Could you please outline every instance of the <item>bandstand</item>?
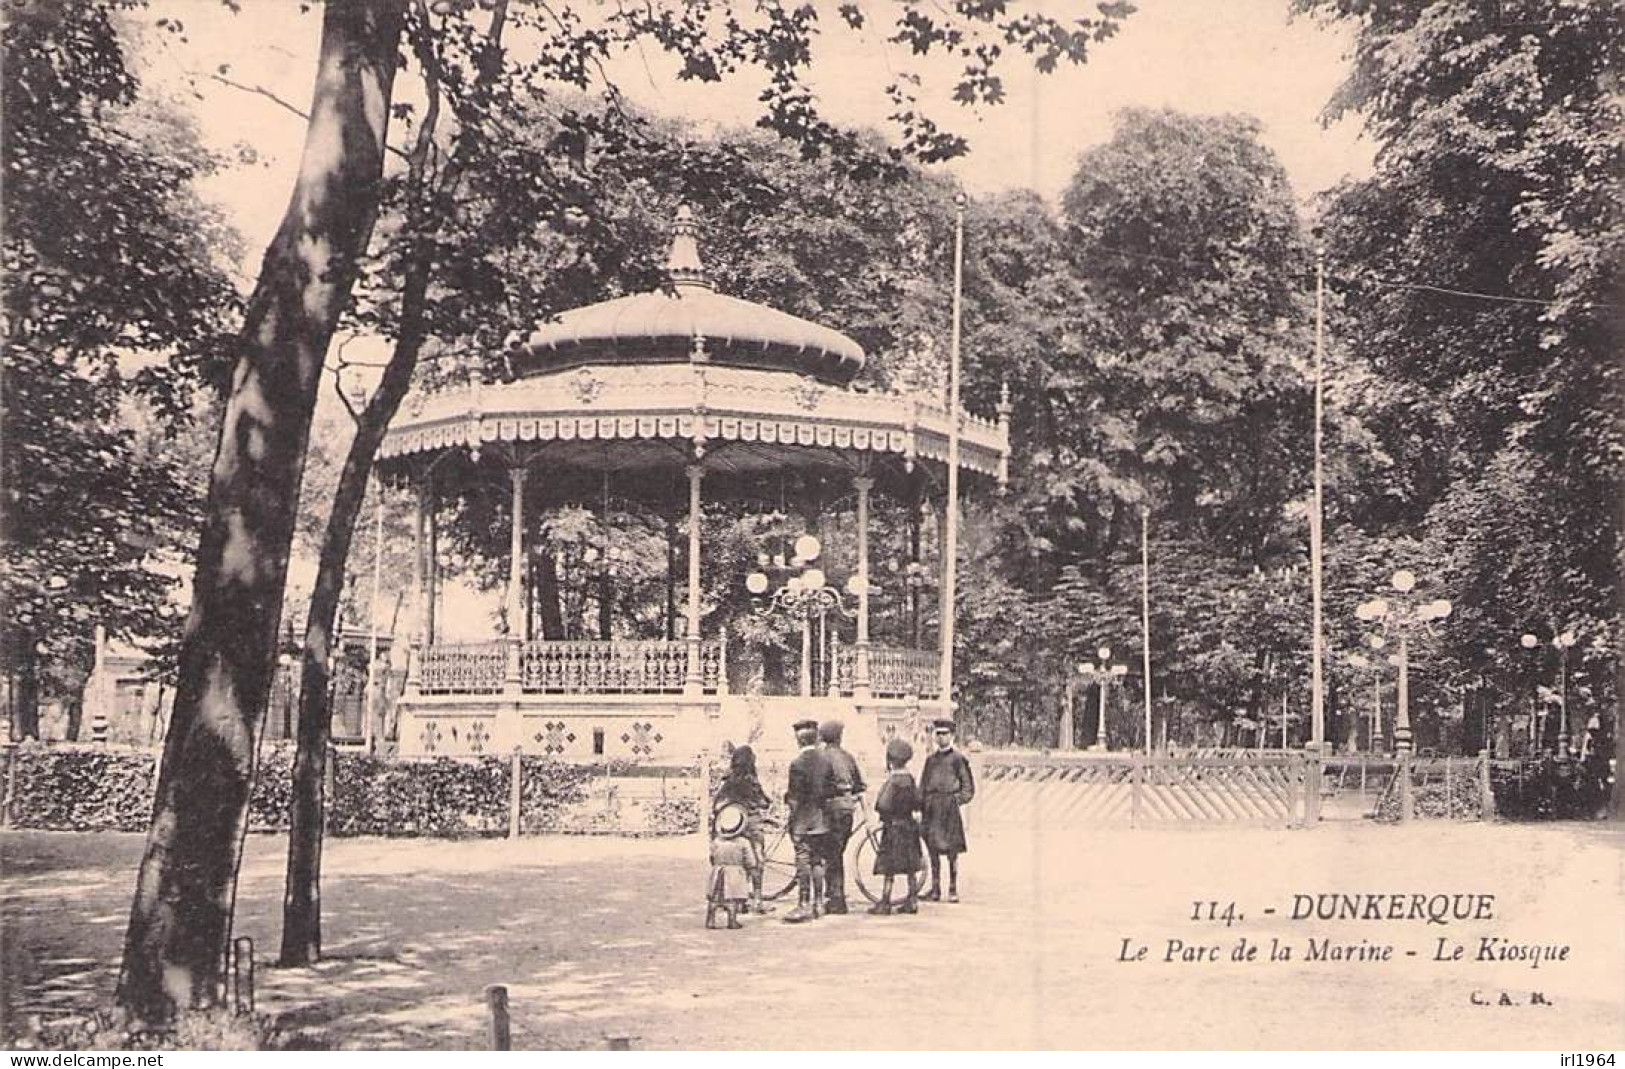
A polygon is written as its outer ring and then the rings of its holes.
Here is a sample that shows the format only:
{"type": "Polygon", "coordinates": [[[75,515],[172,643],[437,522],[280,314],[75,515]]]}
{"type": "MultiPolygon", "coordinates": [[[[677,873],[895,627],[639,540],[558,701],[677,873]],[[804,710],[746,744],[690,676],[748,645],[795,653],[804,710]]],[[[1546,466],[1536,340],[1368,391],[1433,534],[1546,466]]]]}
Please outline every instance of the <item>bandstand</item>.
{"type": "MultiPolygon", "coordinates": [[[[788,724],[803,716],[845,719],[849,748],[873,755],[892,733],[919,734],[919,724],[943,712],[938,649],[871,641],[871,595],[905,573],[917,582],[920,562],[871,571],[871,505],[883,502],[935,513],[940,533],[950,431],[948,410],[930,398],[860,390],[851,385],[866,361],[860,345],[833,329],[716,292],[700,259],[696,223],[685,207],[674,222],[667,290],[629,295],[567,312],[511,345],[512,380],[409,396],[378,451],[381,476],[417,490],[416,627],[397,713],[398,748],[402,757],[534,752],[569,760],[693,761],[694,755],[749,741],[770,755],[793,747],[788,724]],[[822,501],[853,501],[850,581],[829,585],[851,613],[849,638],[833,643],[814,687],[807,666],[810,619],[804,626],[798,692],[772,695],[729,685],[729,637],[702,582],[704,508],[790,495],[812,521],[822,501]],[[612,482],[617,499],[638,501],[679,531],[668,560],[687,559],[680,624],[659,637],[539,638],[527,602],[536,565],[528,551],[537,515],[559,504],[592,500],[612,482]],[[506,505],[508,544],[501,611],[486,642],[447,642],[438,616],[440,503],[496,485],[506,505]]],[[[1008,403],[995,422],[960,413],[960,486],[974,494],[1003,484],[1009,457],[1008,403]]],[[[761,562],[804,567],[775,592],[795,600],[826,581],[804,554],[784,562],[764,553],[761,562]]],[[[770,601],[765,573],[747,579],[764,611],[770,601]]],[[[725,579],[744,591],[744,573],[725,579]]]]}

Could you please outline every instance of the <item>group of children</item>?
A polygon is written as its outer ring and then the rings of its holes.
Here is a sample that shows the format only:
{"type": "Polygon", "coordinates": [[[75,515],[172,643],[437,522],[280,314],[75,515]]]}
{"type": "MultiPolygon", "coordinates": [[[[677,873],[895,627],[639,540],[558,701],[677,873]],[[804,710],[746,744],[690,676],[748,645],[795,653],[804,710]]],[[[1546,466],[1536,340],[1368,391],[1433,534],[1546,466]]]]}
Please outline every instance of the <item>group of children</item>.
{"type": "MultiPolygon", "coordinates": [[[[762,825],[771,804],[758,779],[754,751],[747,745],[736,748],[731,755],[729,772],[713,798],[711,864],[706,928],[715,928],[718,910],[726,913],[726,926],[732,930],[742,927],[737,918],[742,910],[768,914],[774,908],[763,901],[762,888],[766,843],[762,825]]],[[[919,815],[926,805],[908,766],[914,750],[906,740],[893,738],[886,746],[887,777],[873,804],[881,826],[873,872],[883,878],[882,899],[868,910],[871,914],[917,913],[923,853],[919,815]],[[900,876],[906,879],[907,893],[902,902],[893,905],[894,880],[900,876]]]]}

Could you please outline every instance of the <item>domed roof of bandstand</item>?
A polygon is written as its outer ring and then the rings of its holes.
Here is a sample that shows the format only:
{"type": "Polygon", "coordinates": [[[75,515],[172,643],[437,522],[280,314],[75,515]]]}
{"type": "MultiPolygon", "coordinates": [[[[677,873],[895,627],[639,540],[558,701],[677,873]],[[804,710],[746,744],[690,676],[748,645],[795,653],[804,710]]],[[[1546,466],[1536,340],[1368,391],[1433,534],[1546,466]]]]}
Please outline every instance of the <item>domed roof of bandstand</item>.
{"type": "MultiPolygon", "coordinates": [[[[513,380],[494,384],[471,380],[467,387],[409,394],[379,446],[378,461],[388,473],[404,473],[418,458],[464,456],[453,464],[479,465],[484,454],[509,465],[547,455],[547,484],[566,492],[572,481],[594,473],[671,472],[675,457],[703,458],[707,471],[719,477],[754,478],[798,471],[864,470],[904,486],[923,468],[946,468],[952,422],[941,398],[863,390],[852,383],[866,360],[861,346],[838,331],[768,307],[716,293],[700,260],[695,221],[686,207],[678,212],[669,261],[672,289],[625,296],[566,312],[509,346],[513,380]]],[[[960,466],[965,472],[1004,479],[1009,458],[1008,406],[1001,404],[998,423],[960,412],[960,466]]]]}
{"type": "Polygon", "coordinates": [[[641,364],[689,362],[700,343],[705,358],[714,365],[792,372],[832,385],[849,384],[866,362],[862,346],[838,331],[767,306],[717,293],[699,256],[696,221],[686,205],[678,210],[668,262],[671,289],[628,295],[568,311],[516,342],[509,353],[516,373],[525,376],[585,365],[641,364]]]}

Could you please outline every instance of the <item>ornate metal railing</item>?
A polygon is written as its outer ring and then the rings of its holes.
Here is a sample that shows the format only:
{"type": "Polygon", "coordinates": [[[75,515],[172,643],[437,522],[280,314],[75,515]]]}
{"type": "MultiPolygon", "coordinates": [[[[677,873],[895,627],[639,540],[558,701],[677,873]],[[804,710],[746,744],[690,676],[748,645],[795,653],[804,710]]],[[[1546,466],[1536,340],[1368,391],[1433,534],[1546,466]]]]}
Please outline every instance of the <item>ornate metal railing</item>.
{"type": "Polygon", "coordinates": [[[462,644],[437,644],[418,648],[414,651],[417,658],[417,680],[419,692],[425,694],[484,694],[499,693],[503,690],[507,658],[507,645],[500,642],[462,644]]]}
{"type": "MultiPolygon", "coordinates": [[[[432,695],[502,693],[507,681],[510,656],[517,656],[518,683],[524,693],[584,694],[609,693],[682,693],[687,675],[689,645],[683,641],[541,641],[516,644],[497,639],[488,643],[431,645],[416,650],[419,694],[432,695]]],[[[702,689],[708,693],[725,692],[726,660],[725,643],[706,640],[699,645],[702,689]]]]}
{"type": "MultiPolygon", "coordinates": [[[[685,641],[632,640],[624,641],[548,641],[524,643],[520,651],[521,686],[526,693],[590,694],[595,693],[682,693],[688,665],[688,647],[685,641]]],[[[722,645],[715,640],[700,643],[702,688],[715,693],[724,674],[722,645]]]]}
{"type": "MultiPolygon", "coordinates": [[[[933,700],[940,693],[939,659],[935,651],[872,645],[869,652],[870,688],[872,696],[879,698],[901,698],[915,696],[933,700]]],[[[843,644],[834,648],[835,689],[841,694],[850,695],[854,689],[856,677],[856,646],[843,644]]]]}
{"type": "Polygon", "coordinates": [[[940,659],[936,651],[890,647],[872,647],[870,655],[871,692],[878,697],[898,697],[917,695],[923,698],[936,698],[940,691],[940,659]]]}

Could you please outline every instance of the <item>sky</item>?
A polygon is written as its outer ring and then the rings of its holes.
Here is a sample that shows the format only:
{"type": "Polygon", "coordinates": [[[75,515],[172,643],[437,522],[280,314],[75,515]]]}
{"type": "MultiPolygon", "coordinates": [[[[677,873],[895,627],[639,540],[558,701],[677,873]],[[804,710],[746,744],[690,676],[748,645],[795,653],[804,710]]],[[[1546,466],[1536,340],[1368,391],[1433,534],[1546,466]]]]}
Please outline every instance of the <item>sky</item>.
{"type": "MultiPolygon", "coordinates": [[[[1259,119],[1264,142],[1278,154],[1303,202],[1345,177],[1368,174],[1373,149],[1354,119],[1323,127],[1319,115],[1344,74],[1348,34],[1306,19],[1288,19],[1288,0],[1138,0],[1139,8],[1114,38],[1093,48],[1087,64],[1042,76],[1015,55],[1005,65],[1007,101],[975,113],[948,100],[956,67],[943,61],[917,67],[905,46],[887,42],[887,4],[870,2],[871,26],[860,32],[849,31],[830,11],[818,44],[810,81],[829,117],[842,124],[882,126],[890,106],[882,90],[897,72],[914,68],[924,76],[922,103],[939,122],[970,140],[971,153],[944,166],[973,196],[1026,187],[1056,202],[1083,151],[1110,138],[1114,111],[1128,106],[1167,107],[1200,114],[1240,113],[1259,119]]],[[[184,23],[184,39],[154,31],[139,50],[149,65],[149,82],[198,114],[207,142],[224,150],[249,145],[257,161],[209,179],[205,194],[225,207],[246,238],[248,277],[278,223],[292,185],[303,133],[303,121],[260,89],[301,110],[309,103],[321,10],[300,14],[298,0],[244,0],[236,15],[217,0],[158,0],[146,18],[168,16],[184,23]],[[215,79],[221,69],[238,88],[215,79]]],[[[610,75],[639,105],[715,127],[749,125],[756,116],[760,80],[747,75],[715,86],[676,81],[676,63],[651,48],[610,66],[610,75]]],[[[1036,5],[1059,18],[1093,6],[1040,0],[1036,5]]]]}

